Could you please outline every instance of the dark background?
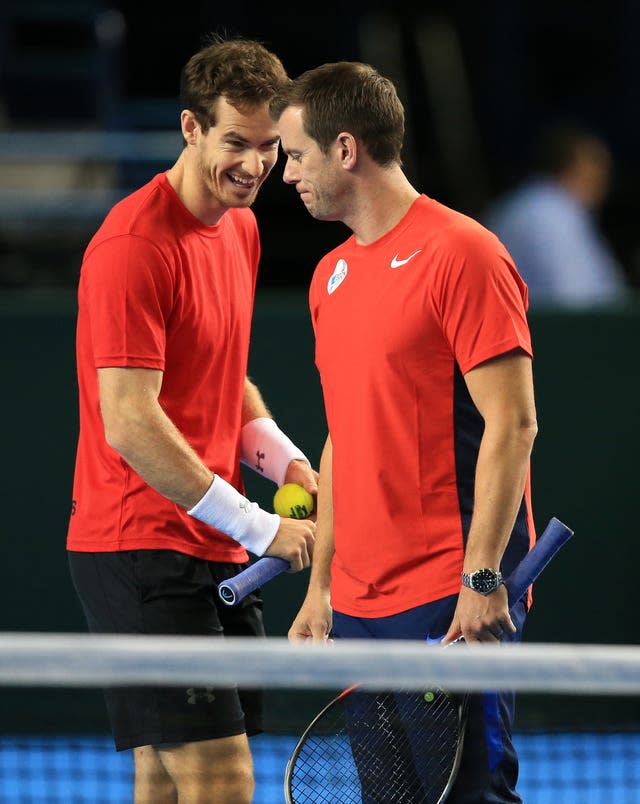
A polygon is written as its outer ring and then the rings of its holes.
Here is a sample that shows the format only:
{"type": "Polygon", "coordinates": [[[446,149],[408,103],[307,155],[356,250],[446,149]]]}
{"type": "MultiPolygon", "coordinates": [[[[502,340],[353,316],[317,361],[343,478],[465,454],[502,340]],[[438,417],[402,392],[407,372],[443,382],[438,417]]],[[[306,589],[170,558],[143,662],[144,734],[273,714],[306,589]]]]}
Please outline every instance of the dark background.
{"type": "MultiPolygon", "coordinates": [[[[615,158],[615,183],[601,215],[601,225],[623,264],[632,287],[640,285],[640,240],[637,231],[640,123],[640,5],[634,0],[591,0],[564,2],[549,0],[490,0],[483,2],[424,2],[416,9],[409,3],[326,2],[321,5],[200,2],[164,7],[148,0],[104,3],[97,0],[4,0],[0,13],[0,91],[7,130],[29,127],[41,130],[79,126],[123,130],[178,129],[178,77],[184,62],[204,44],[207,33],[215,31],[258,38],[278,53],[292,76],[321,62],[345,59],[368,60],[397,82],[407,113],[406,169],[418,189],[477,217],[496,195],[511,185],[526,168],[530,144],[541,126],[560,117],[593,128],[608,142],[615,158]]],[[[316,226],[291,189],[283,186],[278,166],[255,206],[262,223],[264,262],[260,286],[306,286],[318,256],[346,235],[341,224],[316,226]]],[[[62,255],[55,270],[24,273],[4,284],[74,284],[82,248],[99,219],[77,235],[74,253],[62,255]]],[[[118,187],[125,193],[171,162],[122,167],[118,187]]]]}

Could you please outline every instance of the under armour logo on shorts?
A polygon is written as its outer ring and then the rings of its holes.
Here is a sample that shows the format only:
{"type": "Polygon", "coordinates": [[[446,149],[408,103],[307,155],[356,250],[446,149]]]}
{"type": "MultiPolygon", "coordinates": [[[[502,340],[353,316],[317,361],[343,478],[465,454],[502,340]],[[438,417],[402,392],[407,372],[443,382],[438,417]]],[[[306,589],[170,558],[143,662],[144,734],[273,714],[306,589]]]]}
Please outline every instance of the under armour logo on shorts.
{"type": "Polygon", "coordinates": [[[213,687],[207,687],[200,689],[192,688],[186,690],[188,704],[192,705],[196,705],[199,701],[203,701],[207,703],[211,703],[215,701],[215,696],[213,693],[213,687]]]}

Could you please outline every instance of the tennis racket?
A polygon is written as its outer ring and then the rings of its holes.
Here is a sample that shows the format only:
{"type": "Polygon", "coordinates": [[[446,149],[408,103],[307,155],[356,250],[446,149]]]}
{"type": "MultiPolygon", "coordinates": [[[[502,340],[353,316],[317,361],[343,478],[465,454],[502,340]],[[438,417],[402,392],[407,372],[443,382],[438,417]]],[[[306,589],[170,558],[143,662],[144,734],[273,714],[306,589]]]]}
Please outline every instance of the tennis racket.
{"type": "MultiPolygon", "coordinates": [[[[355,685],[345,690],[323,708],[306,729],[296,746],[287,765],[284,786],[286,804],[423,804],[440,804],[445,801],[454,783],[460,762],[465,731],[468,693],[454,694],[436,687],[422,692],[363,692],[355,685]]],[[[517,603],[573,532],[557,519],[553,518],[534,546],[506,580],[510,610],[517,603]]]]}
{"type": "MultiPolygon", "coordinates": [[[[245,597],[256,589],[274,578],[289,568],[289,564],[286,560],[276,557],[267,557],[259,559],[237,575],[221,583],[218,588],[219,597],[227,606],[234,606],[241,602],[245,597]]],[[[552,518],[547,528],[539,538],[533,549],[533,557],[525,556],[522,562],[514,572],[512,579],[512,586],[525,584],[525,592],[532,581],[528,581],[531,563],[545,561],[538,571],[538,575],[557,551],[573,533],[556,518],[552,518]],[[547,558],[545,552],[541,552],[543,545],[549,545],[544,549],[551,551],[547,558]],[[519,575],[523,580],[516,584],[519,575]]],[[[521,593],[513,602],[520,598],[521,593]]]]}
{"type": "Polygon", "coordinates": [[[228,606],[234,606],[256,589],[289,568],[289,562],[284,559],[273,557],[265,557],[255,562],[235,576],[219,584],[218,593],[221,600],[228,606]]]}

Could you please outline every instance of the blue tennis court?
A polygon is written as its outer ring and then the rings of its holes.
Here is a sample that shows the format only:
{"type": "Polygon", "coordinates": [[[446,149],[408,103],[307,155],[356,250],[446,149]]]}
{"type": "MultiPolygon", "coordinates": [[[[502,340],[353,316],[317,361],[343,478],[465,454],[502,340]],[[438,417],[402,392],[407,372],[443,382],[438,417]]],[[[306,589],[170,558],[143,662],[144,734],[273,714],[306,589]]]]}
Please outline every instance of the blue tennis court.
{"type": "MultiPolygon", "coordinates": [[[[0,802],[8,804],[126,804],[132,800],[132,760],[130,752],[118,753],[113,749],[110,737],[21,736],[0,737],[0,802]]],[[[521,759],[521,782],[519,788],[525,804],[638,804],[640,800],[640,732],[627,733],[517,733],[516,740],[521,759]]],[[[254,804],[279,804],[283,802],[282,781],[285,764],[297,738],[289,736],[262,735],[252,739],[257,787],[254,804]]]]}

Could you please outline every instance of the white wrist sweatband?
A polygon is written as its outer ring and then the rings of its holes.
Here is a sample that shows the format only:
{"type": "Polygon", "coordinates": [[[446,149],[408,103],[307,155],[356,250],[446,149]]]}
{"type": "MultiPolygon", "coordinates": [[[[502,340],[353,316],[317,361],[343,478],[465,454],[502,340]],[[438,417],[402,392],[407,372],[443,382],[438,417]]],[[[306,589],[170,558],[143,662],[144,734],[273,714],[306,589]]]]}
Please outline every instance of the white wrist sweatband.
{"type": "Polygon", "coordinates": [[[241,462],[275,482],[279,486],[283,485],[287,469],[291,461],[298,459],[311,464],[307,458],[279,428],[273,419],[265,417],[260,417],[250,421],[241,428],[241,462]]]}
{"type": "Polygon", "coordinates": [[[217,475],[203,496],[187,513],[197,519],[229,535],[257,557],[263,555],[275,537],[280,524],[279,515],[269,513],[260,508],[257,503],[251,502],[226,481],[217,475]]]}

